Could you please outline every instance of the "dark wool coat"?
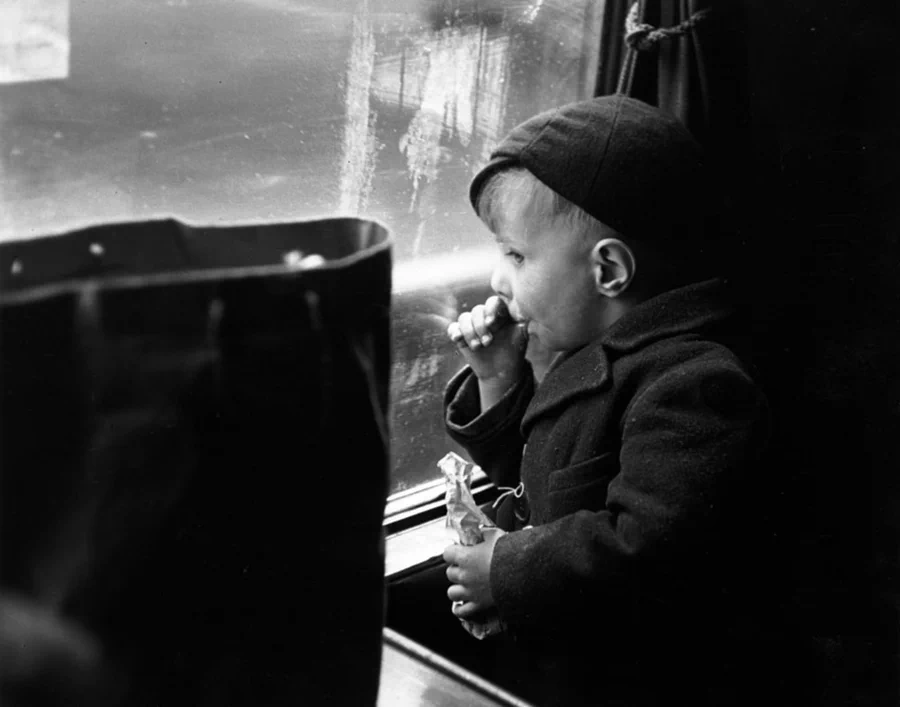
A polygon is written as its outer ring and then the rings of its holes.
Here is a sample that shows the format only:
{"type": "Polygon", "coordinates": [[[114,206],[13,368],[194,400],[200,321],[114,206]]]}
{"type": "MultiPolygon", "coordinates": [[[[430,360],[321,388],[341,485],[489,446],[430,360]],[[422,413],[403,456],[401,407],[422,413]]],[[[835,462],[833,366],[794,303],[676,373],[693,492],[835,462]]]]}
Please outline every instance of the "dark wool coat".
{"type": "Polygon", "coordinates": [[[506,497],[500,527],[533,525],[501,537],[494,548],[490,580],[497,607],[522,655],[523,677],[519,692],[541,704],[642,704],[669,701],[681,692],[695,702],[729,703],[725,694],[738,679],[730,671],[747,667],[735,644],[757,659],[752,637],[762,638],[760,579],[764,577],[764,549],[772,535],[765,526],[765,486],[757,464],[768,438],[768,404],[748,367],[735,351],[741,338],[731,308],[724,303],[725,282],[712,280],[665,292],[630,311],[590,345],[555,359],[539,388],[528,375],[492,409],[480,415],[477,381],[467,367],[449,383],[445,398],[447,430],[499,486],[525,485],[523,498],[506,497]]]}

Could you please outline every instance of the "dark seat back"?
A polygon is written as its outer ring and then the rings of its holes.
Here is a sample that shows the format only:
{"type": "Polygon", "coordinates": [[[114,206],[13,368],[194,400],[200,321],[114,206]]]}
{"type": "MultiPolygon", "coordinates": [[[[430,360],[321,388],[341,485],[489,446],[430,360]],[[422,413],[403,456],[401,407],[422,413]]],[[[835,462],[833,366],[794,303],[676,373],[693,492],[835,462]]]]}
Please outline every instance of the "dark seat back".
{"type": "Polygon", "coordinates": [[[391,253],[388,233],[378,223],[339,219],[294,224],[198,229],[173,221],[102,226],[51,238],[0,245],[0,297],[2,449],[1,586],[27,595],[81,624],[99,638],[122,684],[121,701],[128,704],[253,705],[286,704],[374,704],[378,684],[383,616],[383,512],[387,492],[389,344],[391,253]]]}

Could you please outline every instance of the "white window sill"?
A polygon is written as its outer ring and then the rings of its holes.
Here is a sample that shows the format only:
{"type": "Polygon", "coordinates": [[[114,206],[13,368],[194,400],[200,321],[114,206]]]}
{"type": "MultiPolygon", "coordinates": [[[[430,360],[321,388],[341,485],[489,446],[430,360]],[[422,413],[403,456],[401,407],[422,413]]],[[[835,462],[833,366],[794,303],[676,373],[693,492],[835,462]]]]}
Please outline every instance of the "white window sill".
{"type": "Polygon", "coordinates": [[[433,558],[441,555],[444,549],[453,542],[453,536],[446,527],[446,518],[442,516],[436,519],[390,536],[386,540],[385,576],[389,577],[433,558]]]}

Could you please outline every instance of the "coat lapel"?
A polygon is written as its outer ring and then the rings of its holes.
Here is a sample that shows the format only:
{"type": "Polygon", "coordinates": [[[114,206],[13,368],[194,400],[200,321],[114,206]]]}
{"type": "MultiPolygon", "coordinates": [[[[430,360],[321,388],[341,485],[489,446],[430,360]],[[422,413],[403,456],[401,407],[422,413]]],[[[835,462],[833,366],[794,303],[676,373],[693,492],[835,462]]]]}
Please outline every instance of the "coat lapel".
{"type": "Polygon", "coordinates": [[[522,430],[526,437],[528,430],[536,419],[577,397],[600,390],[611,383],[610,360],[622,354],[633,352],[661,339],[715,327],[732,316],[733,308],[725,304],[726,281],[714,279],[669,291],[642,303],[619,320],[594,342],[574,352],[561,354],[554,360],[523,418],[522,430]]]}
{"type": "Polygon", "coordinates": [[[608,356],[599,340],[571,354],[562,354],[555,359],[548,370],[543,382],[539,385],[522,421],[522,429],[524,433],[534,420],[557,406],[568,402],[571,398],[604,388],[608,384],[610,377],[608,356]]]}

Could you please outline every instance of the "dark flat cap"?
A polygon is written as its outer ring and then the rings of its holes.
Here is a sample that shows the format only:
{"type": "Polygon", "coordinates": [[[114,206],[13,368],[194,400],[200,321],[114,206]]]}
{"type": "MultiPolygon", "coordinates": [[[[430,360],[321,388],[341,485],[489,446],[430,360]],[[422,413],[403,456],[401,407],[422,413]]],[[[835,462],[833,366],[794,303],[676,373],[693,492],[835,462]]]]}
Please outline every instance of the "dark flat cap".
{"type": "Polygon", "coordinates": [[[525,168],[546,185],[625,237],[648,240],[670,237],[688,237],[704,204],[706,190],[702,149],[678,119],[638,100],[616,94],[568,104],[532,117],[514,128],[493,151],[489,162],[474,178],[470,187],[470,198],[476,209],[478,196],[487,179],[500,170],[516,166],[525,168]]]}

